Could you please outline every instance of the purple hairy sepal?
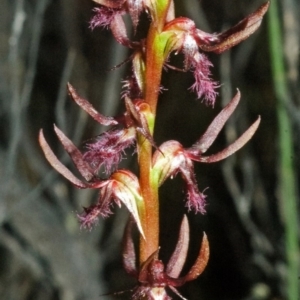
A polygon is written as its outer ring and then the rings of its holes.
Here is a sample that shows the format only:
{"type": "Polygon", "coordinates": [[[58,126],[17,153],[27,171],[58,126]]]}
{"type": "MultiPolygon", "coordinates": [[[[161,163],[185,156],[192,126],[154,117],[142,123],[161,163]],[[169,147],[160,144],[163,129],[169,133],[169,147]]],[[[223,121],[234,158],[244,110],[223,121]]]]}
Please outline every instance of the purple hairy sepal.
{"type": "Polygon", "coordinates": [[[131,146],[135,143],[136,137],[136,130],[132,127],[122,129],[114,129],[103,133],[97,137],[94,142],[86,144],[86,150],[82,158],[91,165],[91,166],[97,173],[102,165],[106,173],[109,174],[116,169],[122,158],[122,154],[124,153],[125,149],[131,146]]]}
{"type": "Polygon", "coordinates": [[[100,27],[105,28],[109,27],[113,21],[116,17],[116,16],[121,14],[124,13],[122,10],[110,8],[105,6],[101,6],[93,9],[93,11],[95,14],[92,18],[90,22],[90,27],[91,29],[95,29],[96,27],[100,27]]]}

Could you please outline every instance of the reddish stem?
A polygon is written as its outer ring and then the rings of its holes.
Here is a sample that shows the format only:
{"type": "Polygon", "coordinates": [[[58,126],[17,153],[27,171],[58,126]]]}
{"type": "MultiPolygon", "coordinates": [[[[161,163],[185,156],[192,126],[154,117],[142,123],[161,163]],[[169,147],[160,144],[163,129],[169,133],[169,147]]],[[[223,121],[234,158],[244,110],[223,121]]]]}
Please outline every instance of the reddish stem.
{"type": "MultiPolygon", "coordinates": [[[[150,176],[152,156],[152,146],[146,139],[140,139],[139,163],[140,167],[140,184],[145,205],[145,209],[144,214],[141,218],[146,240],[141,237],[140,244],[140,263],[145,262],[150,255],[158,249],[159,245],[159,212],[158,187],[152,185],[150,176]]],[[[163,63],[163,54],[155,42],[158,34],[157,28],[152,24],[149,29],[146,47],[146,71],[145,76],[146,80],[145,87],[145,100],[150,106],[155,119],[157,103],[160,87],[161,78],[163,63]]],[[[153,135],[154,124],[150,130],[153,135]]]]}

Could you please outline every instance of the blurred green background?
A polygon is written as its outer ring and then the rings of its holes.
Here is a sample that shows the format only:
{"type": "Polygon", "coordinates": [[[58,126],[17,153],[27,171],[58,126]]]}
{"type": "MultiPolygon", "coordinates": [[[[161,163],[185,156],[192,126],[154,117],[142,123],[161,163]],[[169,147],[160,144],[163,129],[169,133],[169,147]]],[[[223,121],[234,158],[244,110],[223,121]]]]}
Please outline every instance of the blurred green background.
{"type": "MultiPolygon", "coordinates": [[[[77,190],[52,169],[44,158],[37,142],[38,130],[43,127],[46,136],[58,156],[72,169],[72,164],[53,134],[53,123],[57,124],[78,146],[104,130],[68,99],[65,85],[68,81],[104,115],[115,115],[124,108],[120,96],[123,80],[130,69],[130,63],[111,71],[109,70],[130,56],[130,51],[117,44],[109,31],[88,28],[94,4],[89,0],[0,0],[0,7],[0,286],[0,298],[7,300],[63,300],[130,299],[129,294],[100,296],[104,294],[134,288],[135,282],[122,271],[120,242],[128,215],[126,208],[116,209],[113,216],[100,222],[91,232],[80,230],[75,214],[97,200],[97,191],[77,190]]],[[[187,271],[197,254],[203,230],[208,234],[211,250],[211,257],[206,270],[196,281],[187,284],[180,290],[187,299],[236,300],[299,299],[299,201],[298,180],[300,140],[300,101],[299,56],[300,28],[299,24],[300,4],[298,0],[272,1],[271,8],[258,31],[246,41],[221,55],[208,54],[214,65],[213,78],[221,83],[218,100],[214,108],[207,107],[188,89],[193,83],[192,74],[168,70],[163,77],[164,90],[160,99],[155,137],[158,145],[169,139],[177,139],[185,146],[191,145],[201,135],[217,113],[234,95],[238,87],[242,95],[241,102],[209,153],[221,150],[243,132],[260,114],[263,120],[253,139],[239,152],[225,161],[209,165],[197,164],[195,168],[200,190],[204,190],[208,200],[207,212],[205,216],[188,213],[192,236],[187,271]]],[[[176,15],[191,17],[200,29],[211,33],[225,30],[259,7],[264,1],[230,0],[223,1],[211,0],[177,0],[176,15]]],[[[166,263],[174,247],[181,219],[185,212],[183,186],[180,177],[168,182],[161,188],[161,257],[166,263]]],[[[135,157],[129,153],[122,166],[136,168],[135,157]]],[[[180,66],[181,55],[171,58],[172,64],[180,66]]]]}

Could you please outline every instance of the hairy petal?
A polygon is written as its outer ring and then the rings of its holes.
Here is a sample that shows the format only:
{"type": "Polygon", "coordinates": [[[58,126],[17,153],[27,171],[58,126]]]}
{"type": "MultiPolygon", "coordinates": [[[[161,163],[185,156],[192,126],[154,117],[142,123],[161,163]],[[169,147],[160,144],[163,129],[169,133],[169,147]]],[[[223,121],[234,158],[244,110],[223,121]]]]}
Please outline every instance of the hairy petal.
{"type": "Polygon", "coordinates": [[[217,82],[213,81],[211,78],[211,73],[210,68],[212,64],[204,54],[197,52],[194,57],[189,59],[191,62],[191,70],[193,71],[195,82],[190,88],[192,90],[196,93],[199,99],[203,97],[206,104],[209,105],[214,106],[217,94],[216,90],[219,86],[217,82]]]}
{"type": "Polygon", "coordinates": [[[189,210],[194,210],[195,213],[201,212],[199,213],[204,214],[206,213],[205,207],[206,205],[205,195],[199,191],[197,183],[194,172],[193,163],[189,158],[186,158],[185,162],[186,163],[181,165],[179,169],[183,178],[184,179],[186,183],[187,201],[186,206],[187,206],[189,210]]]}
{"type": "Polygon", "coordinates": [[[84,208],[84,212],[81,214],[77,215],[82,228],[84,228],[90,230],[94,227],[93,226],[97,224],[99,217],[101,217],[105,218],[112,214],[111,207],[113,202],[112,201],[113,182],[109,180],[107,180],[102,184],[102,188],[99,194],[98,203],[87,208],[84,208]]]}
{"type": "Polygon", "coordinates": [[[106,217],[110,215],[112,213],[109,207],[111,203],[107,203],[101,204],[93,205],[87,208],[84,208],[84,212],[80,214],[77,214],[78,219],[80,224],[80,227],[84,229],[91,230],[98,223],[99,217],[99,216],[106,217]]]}
{"type": "MultiPolygon", "coordinates": [[[[127,77],[126,79],[122,81],[122,92],[121,94],[122,98],[128,97],[133,99],[142,97],[142,94],[140,86],[140,82],[137,81],[137,78],[135,74],[131,74],[133,75],[127,77]]],[[[133,66],[134,64],[134,58],[133,60],[133,66]]]]}
{"type": "Polygon", "coordinates": [[[94,8],[93,10],[95,13],[95,14],[91,20],[90,23],[90,28],[92,29],[96,29],[94,28],[99,27],[108,28],[111,24],[117,15],[119,15],[123,13],[123,11],[121,10],[110,8],[105,6],[101,6],[101,7],[94,8]]]}
{"type": "Polygon", "coordinates": [[[111,173],[118,165],[122,158],[122,154],[124,153],[125,149],[129,147],[135,143],[136,138],[136,134],[135,129],[131,127],[132,128],[124,129],[113,130],[105,132],[96,138],[96,142],[86,144],[87,151],[84,153],[83,158],[85,161],[89,163],[94,170],[94,172],[98,172],[101,166],[103,165],[107,174],[111,173]]]}

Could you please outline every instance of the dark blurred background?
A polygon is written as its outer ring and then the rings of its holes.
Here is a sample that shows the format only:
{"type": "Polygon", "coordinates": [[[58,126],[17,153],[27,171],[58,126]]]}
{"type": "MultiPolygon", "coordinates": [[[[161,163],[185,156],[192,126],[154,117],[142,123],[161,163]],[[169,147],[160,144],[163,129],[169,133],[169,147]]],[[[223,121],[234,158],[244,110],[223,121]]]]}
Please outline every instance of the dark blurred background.
{"type": "MultiPolygon", "coordinates": [[[[133,288],[136,284],[122,269],[120,242],[128,215],[126,208],[116,209],[113,216],[100,222],[91,232],[80,230],[75,214],[97,200],[97,191],[77,190],[51,168],[43,156],[37,141],[38,131],[43,128],[47,139],[59,157],[72,169],[70,161],[53,133],[54,122],[79,146],[88,139],[99,134],[104,130],[67,98],[66,85],[68,81],[104,115],[116,115],[124,106],[120,99],[121,83],[130,69],[129,63],[113,71],[108,71],[127,58],[131,53],[113,40],[111,32],[99,29],[92,31],[88,28],[94,5],[91,0],[0,0],[0,209],[0,298],[7,300],[63,300],[130,299],[129,294],[100,296],[104,294],[133,288]]],[[[273,300],[288,299],[287,223],[285,208],[290,199],[280,196],[278,189],[280,182],[278,162],[281,156],[278,139],[277,103],[272,77],[267,17],[259,30],[245,42],[222,55],[208,54],[214,64],[213,77],[222,84],[215,108],[207,107],[188,89],[193,83],[192,74],[168,70],[163,77],[163,85],[166,89],[160,99],[155,137],[158,145],[169,139],[177,139],[185,146],[191,145],[204,131],[213,118],[233,96],[238,87],[242,94],[241,103],[211,149],[210,154],[220,150],[239,136],[260,114],[263,121],[253,139],[239,152],[225,161],[209,165],[197,164],[196,171],[200,190],[204,190],[208,200],[207,212],[205,216],[188,213],[192,236],[187,270],[195,258],[203,230],[208,234],[212,256],[206,270],[196,281],[187,284],[180,290],[187,299],[273,300]]],[[[286,106],[293,134],[292,145],[293,154],[290,158],[295,171],[293,181],[298,185],[300,120],[299,113],[300,98],[299,71],[299,2],[295,0],[281,0],[279,8],[279,21],[282,29],[285,72],[289,95],[286,106]]],[[[187,0],[176,2],[176,15],[192,17],[200,29],[210,32],[222,31],[236,23],[264,3],[259,0],[187,0]]],[[[161,257],[166,262],[174,247],[181,219],[185,212],[183,186],[179,177],[161,187],[161,257]]],[[[136,168],[133,157],[130,153],[122,164],[136,168]]],[[[293,210],[299,211],[299,193],[293,210]]],[[[179,67],[180,56],[170,60],[179,67]]],[[[295,222],[294,227],[298,233],[299,223],[295,222]]],[[[295,251],[296,262],[300,254],[295,251]]]]}

